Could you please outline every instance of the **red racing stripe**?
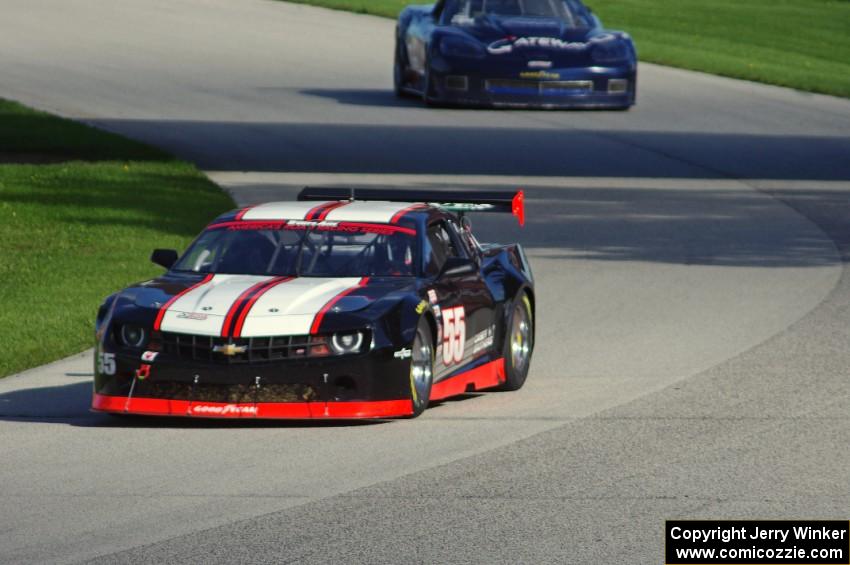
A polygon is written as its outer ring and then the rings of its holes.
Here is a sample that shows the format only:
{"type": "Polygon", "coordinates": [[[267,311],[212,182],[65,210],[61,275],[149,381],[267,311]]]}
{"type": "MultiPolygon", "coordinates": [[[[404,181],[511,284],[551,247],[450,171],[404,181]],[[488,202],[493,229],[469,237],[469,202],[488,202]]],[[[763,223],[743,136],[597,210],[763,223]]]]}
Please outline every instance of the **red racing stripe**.
{"type": "Polygon", "coordinates": [[[263,281],[251,286],[238,297],[231,306],[222,326],[221,337],[226,338],[230,336],[232,322],[246,302],[257,292],[263,289],[265,286],[275,282],[275,278],[270,280],[263,281]]]}
{"type": "Polygon", "coordinates": [[[154,331],[159,331],[164,317],[167,311],[178,299],[201,286],[206,284],[212,280],[214,275],[212,274],[207,274],[204,279],[176,294],[161,307],[158,313],[153,326],[154,331]]]}
{"type": "Polygon", "coordinates": [[[334,221],[331,225],[319,225],[300,223],[288,223],[283,229],[290,230],[301,230],[314,229],[319,232],[337,232],[346,233],[352,231],[366,233],[372,233],[380,235],[390,235],[394,233],[402,233],[408,235],[415,235],[416,231],[413,229],[388,224],[357,222],[349,222],[345,221],[339,222],[334,221]]]}
{"type": "Polygon", "coordinates": [[[286,221],[280,220],[244,220],[240,221],[230,221],[218,223],[207,226],[206,230],[227,229],[240,231],[243,230],[280,230],[286,225],[286,221]]]}
{"type": "Polygon", "coordinates": [[[256,207],[252,205],[244,208],[239,211],[235,217],[235,220],[242,220],[247,212],[256,207]]]}
{"type": "Polygon", "coordinates": [[[341,232],[352,230],[358,230],[364,233],[388,234],[401,233],[408,235],[415,235],[415,229],[386,224],[359,222],[336,222],[335,225],[316,226],[312,224],[304,224],[306,221],[297,220],[303,224],[291,224],[291,220],[274,221],[256,220],[244,220],[239,222],[232,221],[209,225],[206,230],[227,229],[233,231],[262,230],[274,231],[283,229],[292,230],[298,230],[317,229],[322,231],[341,232]]]}
{"type": "Polygon", "coordinates": [[[329,214],[332,211],[347,205],[350,204],[350,201],[341,201],[335,203],[328,207],[323,210],[317,219],[320,221],[325,220],[329,214]]]}
{"type": "Polygon", "coordinates": [[[324,220],[331,211],[346,205],[350,203],[350,201],[335,201],[333,202],[325,202],[315,207],[308,212],[304,219],[307,220],[314,220],[319,221],[324,220]]]}
{"type": "Polygon", "coordinates": [[[232,335],[233,338],[240,338],[244,324],[249,313],[257,301],[266,293],[273,288],[283,283],[294,280],[294,277],[278,277],[257,292],[249,299],[238,318],[232,335]]]}
{"type": "Polygon", "coordinates": [[[304,220],[313,220],[319,214],[327,207],[333,203],[326,202],[318,205],[313,208],[305,215],[304,220]]]}
{"type": "Polygon", "coordinates": [[[395,214],[390,221],[391,224],[395,224],[399,222],[406,214],[415,210],[422,209],[427,207],[427,205],[422,203],[417,203],[403,209],[395,214]]]}
{"type": "Polygon", "coordinates": [[[360,288],[365,287],[368,283],[370,277],[363,277],[357,285],[347,289],[338,294],[327,303],[323,307],[315,317],[310,331],[311,335],[316,335],[321,325],[322,320],[327,313],[340,299],[360,288]]]}
{"type": "Polygon", "coordinates": [[[364,231],[364,233],[376,233],[380,235],[394,233],[402,233],[408,235],[414,235],[417,233],[414,229],[385,224],[357,222],[340,222],[337,227],[338,227],[339,231],[343,231],[347,228],[356,229],[360,229],[364,231]]]}

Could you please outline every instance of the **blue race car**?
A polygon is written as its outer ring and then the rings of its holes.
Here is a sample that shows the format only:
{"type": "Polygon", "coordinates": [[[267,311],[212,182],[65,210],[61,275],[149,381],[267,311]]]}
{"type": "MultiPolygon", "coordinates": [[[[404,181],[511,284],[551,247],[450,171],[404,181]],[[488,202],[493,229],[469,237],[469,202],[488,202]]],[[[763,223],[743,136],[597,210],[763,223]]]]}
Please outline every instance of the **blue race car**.
{"type": "Polygon", "coordinates": [[[637,54],[631,38],[624,32],[604,29],[598,18],[578,0],[439,0],[436,4],[409,6],[401,12],[397,27],[394,73],[395,90],[398,96],[419,95],[428,104],[510,107],[627,109],[636,103],[637,54]]]}

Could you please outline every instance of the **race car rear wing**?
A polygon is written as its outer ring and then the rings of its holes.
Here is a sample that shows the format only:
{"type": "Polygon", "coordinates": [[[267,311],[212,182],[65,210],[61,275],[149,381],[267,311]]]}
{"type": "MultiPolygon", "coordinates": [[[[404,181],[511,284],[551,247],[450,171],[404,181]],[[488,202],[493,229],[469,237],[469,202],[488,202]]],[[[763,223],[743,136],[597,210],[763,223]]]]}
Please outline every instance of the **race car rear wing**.
{"type": "Polygon", "coordinates": [[[460,194],[456,192],[432,190],[420,190],[328,187],[306,187],[298,194],[298,201],[317,201],[340,200],[375,201],[403,202],[432,204],[460,214],[471,212],[488,212],[511,213],[517,218],[522,227],[525,222],[524,194],[522,190],[515,192],[476,191],[460,194]]]}

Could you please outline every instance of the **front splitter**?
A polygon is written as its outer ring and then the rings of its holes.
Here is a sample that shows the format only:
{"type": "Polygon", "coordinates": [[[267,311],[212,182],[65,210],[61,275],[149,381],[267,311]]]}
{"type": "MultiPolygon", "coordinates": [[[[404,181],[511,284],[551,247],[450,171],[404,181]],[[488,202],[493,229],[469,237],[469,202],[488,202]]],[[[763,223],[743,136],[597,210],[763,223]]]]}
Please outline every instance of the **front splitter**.
{"type": "Polygon", "coordinates": [[[365,402],[310,402],[288,403],[222,403],[196,402],[185,400],[156,399],[139,397],[133,398],[94,394],[92,404],[92,410],[99,412],[153,416],[225,419],[282,419],[299,420],[322,419],[374,419],[401,417],[413,415],[412,402],[408,399],[365,402]]]}

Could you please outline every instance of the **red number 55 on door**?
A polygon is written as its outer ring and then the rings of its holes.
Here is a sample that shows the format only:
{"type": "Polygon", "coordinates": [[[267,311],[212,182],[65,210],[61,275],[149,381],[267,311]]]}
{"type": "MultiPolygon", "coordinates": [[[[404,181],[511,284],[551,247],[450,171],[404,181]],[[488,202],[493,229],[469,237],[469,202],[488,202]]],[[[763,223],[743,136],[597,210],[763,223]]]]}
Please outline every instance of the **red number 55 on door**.
{"type": "Polygon", "coordinates": [[[446,308],[442,310],[443,327],[443,335],[442,356],[444,365],[450,365],[462,362],[464,351],[466,332],[464,307],[462,305],[451,308],[446,308]]]}

